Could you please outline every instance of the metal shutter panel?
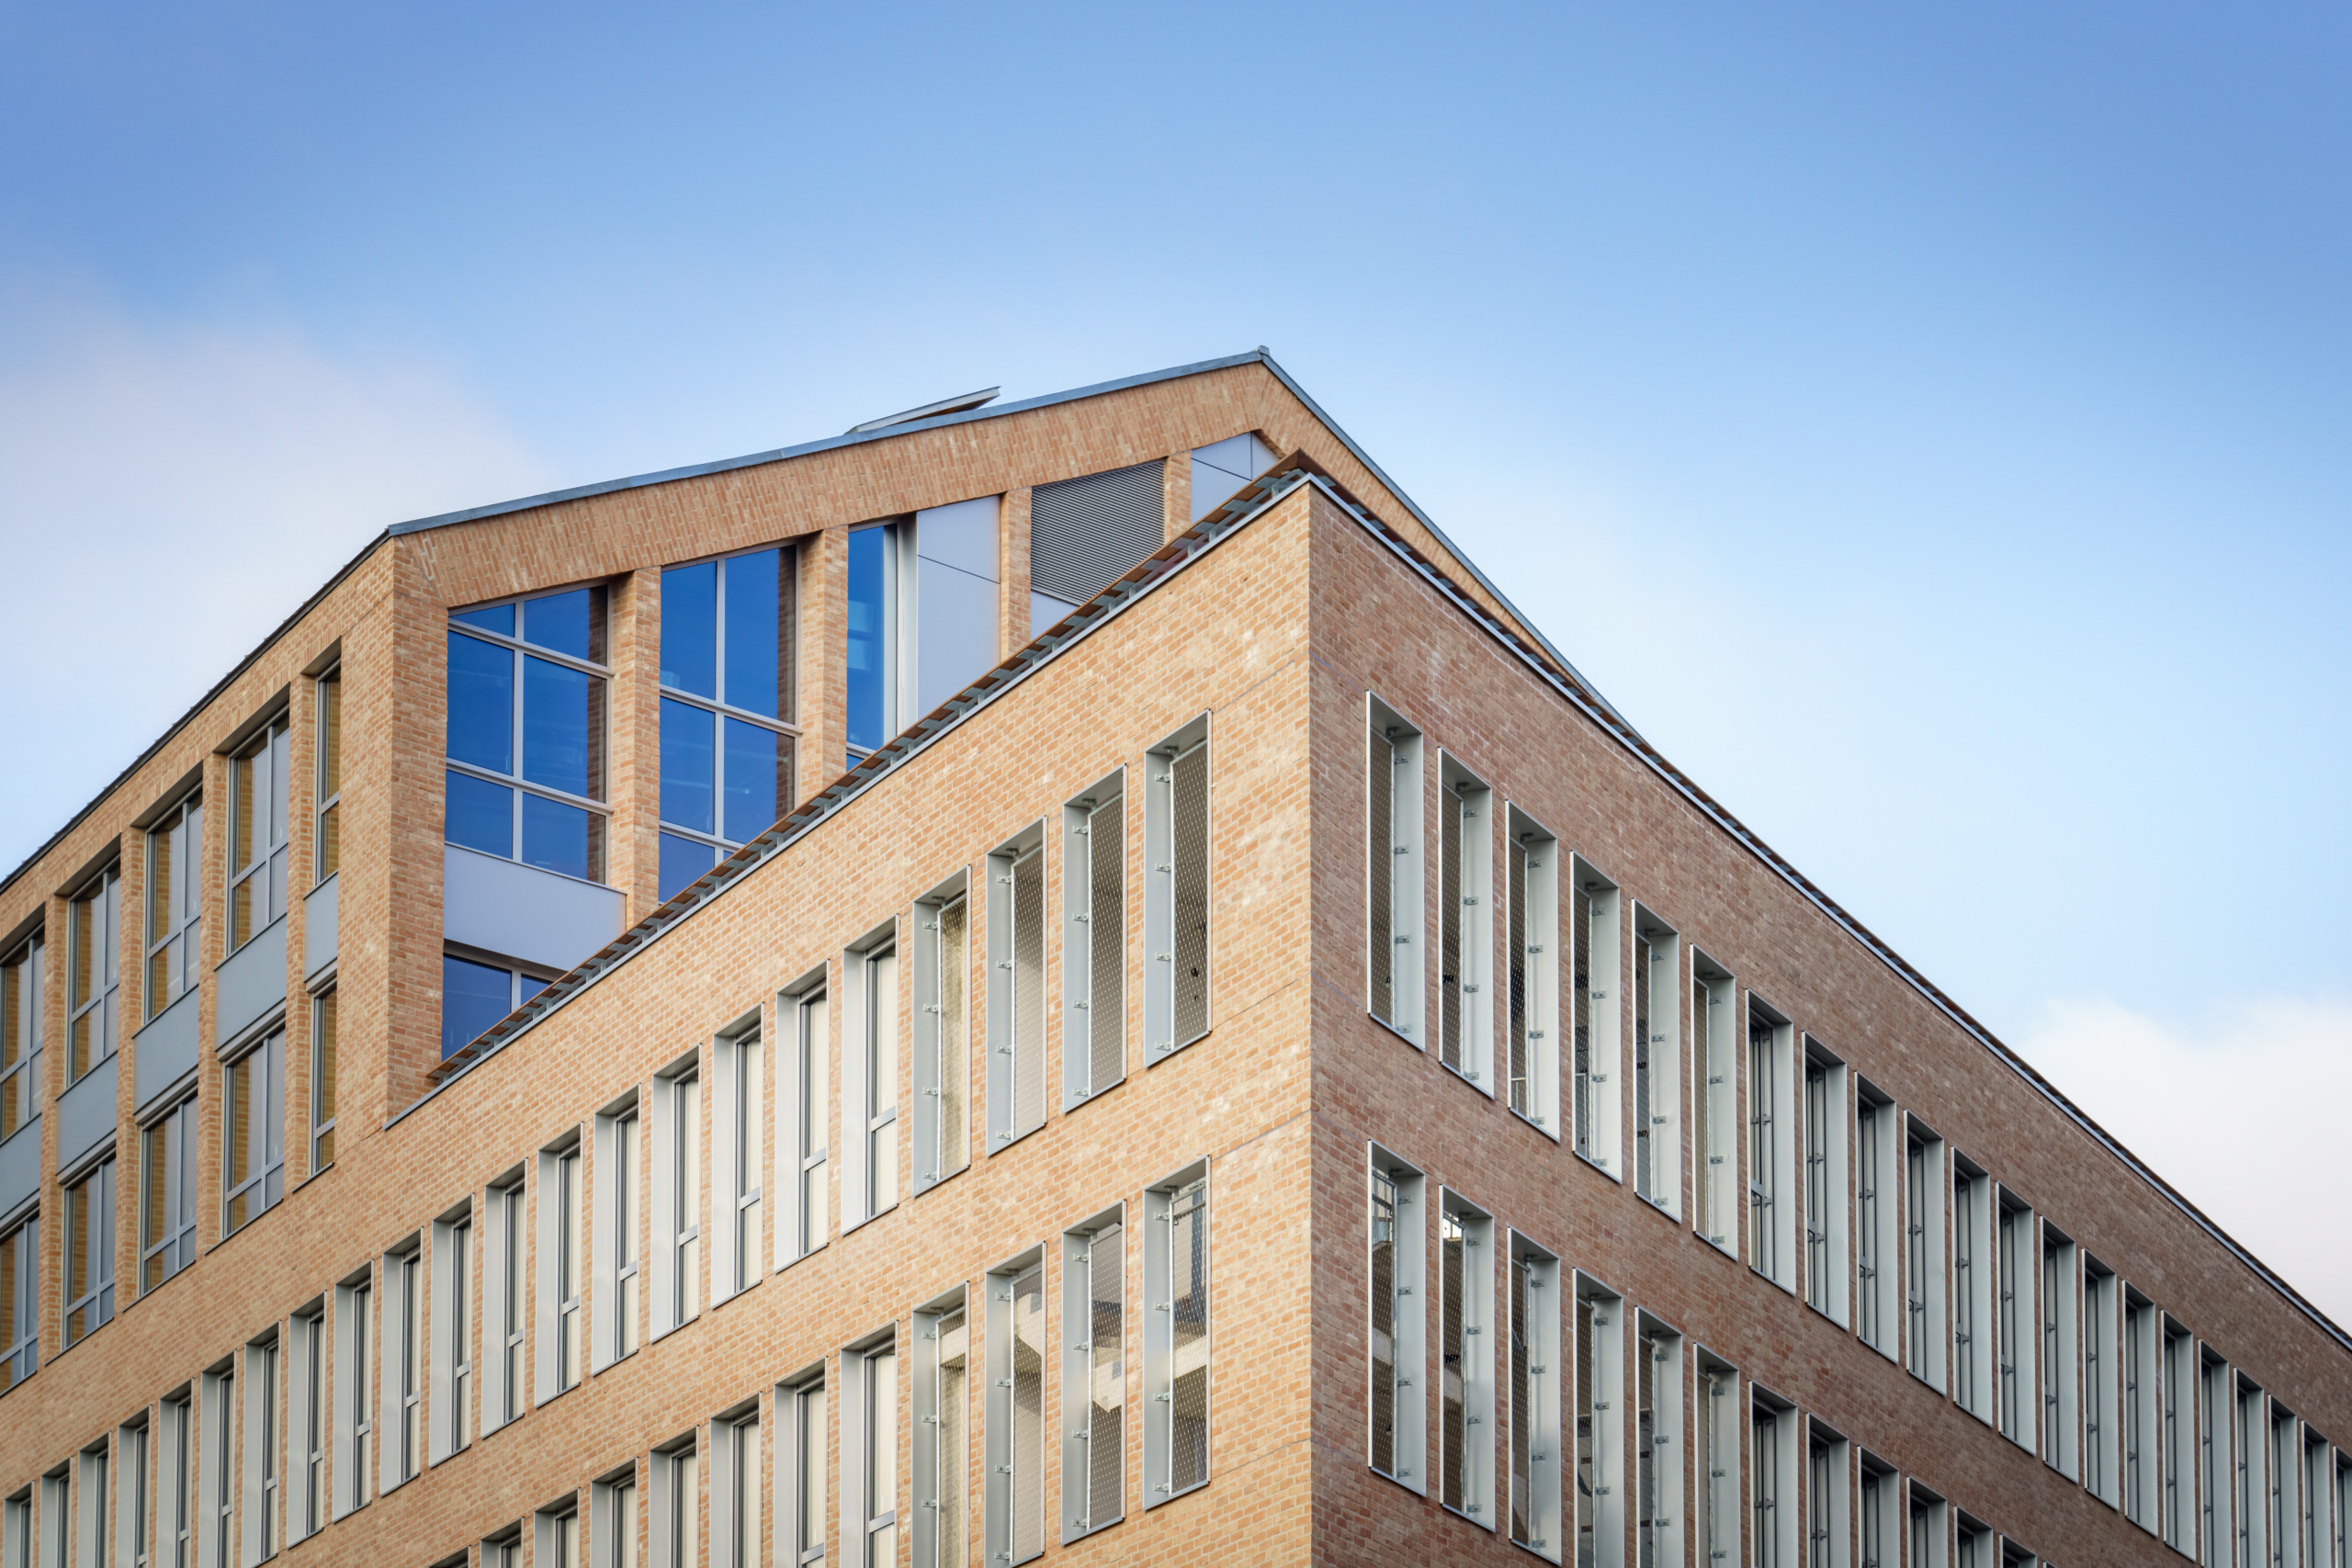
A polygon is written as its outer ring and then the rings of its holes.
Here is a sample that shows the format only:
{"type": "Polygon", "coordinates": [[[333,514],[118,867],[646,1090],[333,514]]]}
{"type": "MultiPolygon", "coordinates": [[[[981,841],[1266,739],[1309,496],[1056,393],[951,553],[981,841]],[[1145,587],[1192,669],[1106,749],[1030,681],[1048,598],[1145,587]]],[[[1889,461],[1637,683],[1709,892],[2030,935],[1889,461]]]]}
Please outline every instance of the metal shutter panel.
{"type": "Polygon", "coordinates": [[[1034,590],[1079,604],[1160,548],[1165,540],[1163,463],[1154,462],[1035,487],[1031,501],[1031,583],[1034,590]]]}

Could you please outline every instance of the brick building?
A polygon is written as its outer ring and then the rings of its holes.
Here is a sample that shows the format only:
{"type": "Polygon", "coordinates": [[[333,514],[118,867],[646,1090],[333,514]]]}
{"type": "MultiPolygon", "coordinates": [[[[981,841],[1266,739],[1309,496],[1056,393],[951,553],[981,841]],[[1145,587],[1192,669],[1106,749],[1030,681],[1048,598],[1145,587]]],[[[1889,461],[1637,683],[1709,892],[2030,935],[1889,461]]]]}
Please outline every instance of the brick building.
{"type": "Polygon", "coordinates": [[[2348,1568],[2352,1342],[1653,750],[1262,351],[1018,404],[957,399],[807,446],[402,525],[376,539],[0,889],[0,1564],[620,1564],[1148,1562],[1999,1565],[2025,1562],[2348,1568]]]}

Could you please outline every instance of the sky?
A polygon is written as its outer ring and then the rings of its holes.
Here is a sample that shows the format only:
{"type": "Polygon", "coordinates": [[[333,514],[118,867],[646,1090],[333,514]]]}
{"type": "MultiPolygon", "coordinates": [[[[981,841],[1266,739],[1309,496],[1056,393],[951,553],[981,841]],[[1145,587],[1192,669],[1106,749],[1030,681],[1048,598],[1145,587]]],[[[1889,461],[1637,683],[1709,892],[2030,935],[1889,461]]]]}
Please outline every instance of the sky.
{"type": "Polygon", "coordinates": [[[386,523],[542,490],[776,446],[977,386],[1023,397],[1265,345],[1658,747],[2339,1322],[2352,1325],[2352,1232],[2309,1196],[2334,1190],[2337,1111],[2352,1090],[2352,831],[2344,811],[2352,536],[2352,12],[2313,5],[1700,6],[741,7],[0,4],[0,730],[32,765],[0,771],[0,865],[28,854],[386,523]]]}

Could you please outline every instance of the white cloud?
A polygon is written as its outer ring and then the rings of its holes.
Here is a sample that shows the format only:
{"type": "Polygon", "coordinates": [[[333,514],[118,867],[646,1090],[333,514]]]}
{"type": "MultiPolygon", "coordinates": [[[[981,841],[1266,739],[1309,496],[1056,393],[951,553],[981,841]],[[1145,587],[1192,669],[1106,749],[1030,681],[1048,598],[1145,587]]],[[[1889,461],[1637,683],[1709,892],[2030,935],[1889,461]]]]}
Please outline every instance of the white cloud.
{"type": "Polygon", "coordinates": [[[2340,1324],[2352,1327],[2352,1244],[2328,1195],[2341,1184],[2328,1167],[2342,1154],[2344,1107],[2352,1101],[2352,1000],[2271,997],[2213,1011],[2188,1024],[2163,1022],[2105,999],[2052,1002],[2020,1047],[2022,1054],[2087,1112],[2246,1247],[2340,1324]]]}
{"type": "Polygon", "coordinates": [[[28,854],[388,523],[546,488],[547,468],[500,416],[445,373],[423,363],[337,358],[295,332],[141,322],[66,289],[17,286],[0,293],[0,726],[21,761],[0,777],[0,873],[28,854]]]}

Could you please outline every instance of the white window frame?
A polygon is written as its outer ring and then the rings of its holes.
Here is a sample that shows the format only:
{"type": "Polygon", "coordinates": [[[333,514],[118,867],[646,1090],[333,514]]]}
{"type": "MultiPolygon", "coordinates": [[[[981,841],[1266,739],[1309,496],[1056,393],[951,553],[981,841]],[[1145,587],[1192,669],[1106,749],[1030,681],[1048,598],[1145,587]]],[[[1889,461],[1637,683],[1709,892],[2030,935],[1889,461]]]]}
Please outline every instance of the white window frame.
{"type": "MultiPolygon", "coordinates": [[[[1516,1229],[1508,1231],[1509,1258],[1510,1353],[1513,1359],[1512,1386],[1518,1388],[1523,1360],[1527,1398],[1511,1400],[1508,1447],[1511,1456],[1510,1521],[1511,1540],[1551,1562],[1563,1561],[1563,1451],[1567,1437],[1564,1423],[1573,1369],[1561,1346],[1564,1305],[1561,1262],[1558,1256],[1516,1229]],[[1529,1458],[1524,1477],[1518,1471],[1518,1455],[1523,1446],[1529,1458]]],[[[1674,1389],[1679,1418],[1679,1384],[1674,1389]]]]}
{"type": "Polygon", "coordinates": [[[339,990],[332,976],[310,998],[309,1174],[314,1176],[334,1163],[337,1123],[339,990]]]}
{"type": "Polygon", "coordinates": [[[2164,1314],[2159,1319],[2160,1368],[2157,1535],[2173,1550],[2193,1559],[2199,1554],[2199,1452],[2196,1427],[2199,1375],[2194,1337],[2177,1321],[2164,1314]]]}
{"type": "Polygon", "coordinates": [[[1906,1484],[1905,1495],[1907,1505],[1905,1530],[1907,1568],[1949,1568],[1952,1552],[1953,1511],[1946,1499],[1915,1479],[1906,1484]]]}
{"type": "Polygon", "coordinates": [[[1740,1562],[1744,1527],[1742,1482],[1747,1450],[1747,1406],[1737,1369],[1702,1346],[1692,1356],[1692,1375],[1694,1479],[1691,1506],[1699,1527],[1693,1547],[1702,1568],[1723,1562],[1740,1562]]]}
{"type": "Polygon", "coordinates": [[[149,1512],[153,1498],[153,1440],[149,1416],[144,1411],[116,1428],[114,1439],[116,1459],[115,1502],[112,1523],[119,1561],[125,1568],[151,1568],[156,1560],[149,1512]]]}
{"type": "Polygon", "coordinates": [[[1491,788],[1442,747],[1439,753],[1439,913],[1437,951],[1439,1062],[1490,1098],[1495,1095],[1494,1043],[1493,886],[1495,797],[1491,788]],[[1457,966],[1450,983],[1445,970],[1449,959],[1457,966]]]}
{"type": "Polygon", "coordinates": [[[1496,1227],[1492,1214],[1450,1188],[1441,1188],[1439,1196],[1437,1285],[1439,1300],[1439,1503],[1490,1532],[1498,1528],[1495,1470],[1498,1336],[1495,1289],[1496,1227]],[[1448,1405],[1445,1361],[1451,1348],[1459,1362],[1452,1382],[1459,1390],[1460,1430],[1448,1405]],[[1459,1284],[1450,1279],[1446,1253],[1449,1243],[1460,1247],[1459,1284]],[[1444,1482],[1455,1472],[1455,1449],[1459,1449],[1460,1494],[1447,1496],[1444,1482]],[[1447,1345],[1449,1324],[1458,1314],[1462,1338],[1458,1348],[1447,1345]]]}
{"type": "Polygon", "coordinates": [[[482,1386],[478,1430],[485,1436],[520,1418],[530,1406],[528,1377],[531,1275],[527,1265],[528,1197],[524,1168],[517,1167],[485,1188],[482,1310],[479,1364],[489,1371],[482,1386]]]}
{"type": "Polygon", "coordinates": [[[1147,1510],[1208,1485],[1214,1467],[1214,1213],[1210,1162],[1203,1156],[1146,1188],[1143,1196],[1141,1329],[1143,1457],[1143,1504],[1147,1510]],[[1187,1374],[1174,1339],[1178,1275],[1174,1244],[1174,1207],[1188,1189],[1197,1186],[1200,1195],[1195,1224],[1200,1230],[1202,1314],[1199,1369],[1203,1376],[1201,1472],[1191,1480],[1178,1475],[1174,1409],[1179,1381],[1187,1374]]]}
{"type": "Polygon", "coordinates": [[[986,1370],[984,1461],[985,1495],[985,1548],[988,1562],[1019,1564],[1043,1553],[1046,1522],[1046,1433],[1044,1416],[1044,1362],[1049,1317],[1043,1244],[1030,1247],[989,1270],[985,1282],[986,1370]],[[1018,1283],[1033,1268],[1038,1275],[1036,1321],[1040,1366],[1039,1406],[1034,1433],[1018,1430],[1013,1379],[1018,1283]],[[1016,1540],[1015,1491],[1035,1489],[1035,1541],[1016,1540]]]}
{"type": "Polygon", "coordinates": [[[2235,1493],[2232,1513],[2242,1552],[2240,1561],[2249,1568],[2261,1568],[2270,1562],[2269,1549],[2268,1470],[2270,1459],[2268,1402],[2263,1390],[2241,1374],[2237,1375],[2233,1417],[2235,1493]]]}
{"type": "Polygon", "coordinates": [[[960,870],[916,900],[910,939],[913,960],[910,999],[913,1145],[910,1154],[910,1190],[917,1195],[969,1167],[971,1135],[971,909],[967,874],[960,870]]]}
{"type": "Polygon", "coordinates": [[[1128,861],[1126,770],[1123,765],[1064,804],[1061,815],[1061,1048],[1064,1070],[1062,1108],[1066,1111],[1122,1084],[1127,1076],[1128,861]],[[1106,886],[1099,887],[1097,843],[1108,849],[1114,863],[1106,886]]]}
{"type": "Polygon", "coordinates": [[[786,1196],[775,1216],[775,1267],[780,1269],[824,1247],[829,1237],[831,1220],[830,1184],[831,1022],[831,991],[821,966],[779,994],[777,1011],[779,1038],[789,1043],[789,1070],[777,1072],[775,1089],[779,1178],[786,1196]]]}
{"type": "Polygon", "coordinates": [[[1847,1438],[1815,1416],[1805,1423],[1805,1529],[1808,1568],[1852,1568],[1854,1466],[1853,1448],[1847,1438]]]}
{"type": "Polygon", "coordinates": [[[756,1010],[714,1035],[710,1048],[712,1086],[709,1170],[717,1174],[711,1195],[710,1298],[715,1306],[758,1284],[766,1274],[763,1221],[766,1062],[761,1015],[756,1010]]]}
{"type": "Polygon", "coordinates": [[[231,1357],[202,1374],[198,1381],[202,1427],[198,1440],[197,1562],[199,1568],[235,1568],[242,1543],[237,1532],[237,1504],[240,1493],[233,1464],[233,1450],[239,1414],[234,1360],[231,1357]]]}
{"type": "Polygon", "coordinates": [[[652,1270],[650,1339],[656,1340],[695,1320],[701,1312],[707,1161],[701,1156],[708,1145],[703,1131],[704,1099],[701,1054],[696,1049],[654,1077],[651,1087],[652,1134],[652,1179],[648,1188],[653,1240],[647,1259],[652,1270]]]}
{"type": "Polygon", "coordinates": [[[593,1217],[590,1238],[594,1265],[591,1303],[590,1373],[599,1372],[637,1352],[639,1341],[643,1280],[644,1172],[642,1096],[634,1085],[598,1112],[594,1121],[593,1217]]]}
{"type": "Polygon", "coordinates": [[[1627,964],[1623,897],[1618,885],[1580,854],[1573,854],[1566,905],[1570,978],[1566,1000],[1573,1152],[1613,1180],[1624,1180],[1623,1116],[1630,1061],[1625,1032],[1627,964]]]}
{"type": "Polygon", "coordinates": [[[1043,1126],[1046,1119],[1047,944],[1045,904],[1047,883],[1042,822],[1029,824],[989,853],[986,860],[988,978],[986,1015],[989,1153],[997,1154],[1043,1126]],[[1023,951],[1034,942],[1035,971],[1023,967],[1023,951]]]}
{"type": "Polygon", "coordinates": [[[850,1568],[892,1568],[898,1560],[899,1474],[897,1461],[900,1390],[899,1348],[894,1325],[842,1349],[840,1360],[842,1383],[839,1532],[850,1568]]]}
{"type": "Polygon", "coordinates": [[[1853,1275],[1850,1156],[1853,1102],[1850,1076],[1845,1062],[1812,1035],[1804,1036],[1804,1104],[1800,1118],[1804,1239],[1805,1243],[1804,1292],[1808,1304],[1843,1327],[1850,1325],[1853,1275]],[[1815,1262],[1819,1261],[1821,1279],[1814,1279],[1815,1262]]]}
{"type": "Polygon", "coordinates": [[[1636,1195],[1678,1221],[1682,1213],[1681,1131],[1683,1036],[1681,1022],[1683,992],[1682,942],[1677,930],[1638,900],[1634,904],[1631,963],[1634,1030],[1632,1076],[1634,1154],[1633,1168],[1636,1195]]]}
{"type": "Polygon", "coordinates": [[[712,1418],[703,1450],[709,1456],[708,1475],[710,1537],[708,1554],[709,1568],[760,1568],[763,1495],[761,1420],[756,1396],[712,1418]]]}
{"type": "Polygon", "coordinates": [[[437,1464],[469,1446],[473,1433],[474,1341],[481,1294],[475,1271],[479,1254],[472,1201],[469,1199],[437,1218],[432,1226],[430,1276],[432,1284],[430,1406],[434,1414],[425,1452],[428,1465],[437,1464]]]}
{"type": "Polygon", "coordinates": [[[240,1534],[242,1561],[247,1568],[276,1556],[285,1539],[283,1524],[284,1432],[280,1399],[284,1364],[280,1337],[276,1325],[243,1347],[241,1372],[242,1397],[240,1534]]]}
{"type": "Polygon", "coordinates": [[[910,1345],[914,1368],[910,1386],[911,1498],[912,1502],[911,1560],[917,1568],[962,1568],[969,1555],[971,1514],[968,1481],[972,1454],[971,1378],[979,1364],[967,1290],[959,1284],[915,1311],[910,1345]],[[952,1337],[963,1360],[959,1377],[951,1384],[943,1368],[952,1337]],[[955,1521],[952,1538],[942,1527],[950,1515],[955,1521]]]}
{"type": "Polygon", "coordinates": [[[536,1359],[533,1404],[542,1405],[576,1387],[585,1375],[587,1271],[585,1267],[587,1141],[582,1129],[576,1126],[565,1130],[537,1152],[537,1169],[535,1328],[540,1353],[536,1359]]]}
{"type": "Polygon", "coordinates": [[[368,1504],[374,1497],[382,1426],[374,1382],[378,1331],[374,1267],[371,1263],[337,1284],[334,1291],[334,1422],[331,1474],[333,1492],[332,1518],[338,1521],[368,1504]]]}
{"type": "Polygon", "coordinates": [[[1634,1427],[1634,1454],[1631,1486],[1636,1563],[1676,1564],[1685,1558],[1682,1393],[1684,1341],[1680,1333],[1646,1312],[1636,1311],[1634,1349],[1635,1394],[1628,1409],[1634,1427]],[[1650,1429],[1645,1440],[1642,1429],[1641,1387],[1645,1365],[1651,1407],[1650,1429]],[[1641,1547],[1645,1518],[1653,1533],[1646,1554],[1641,1547]],[[1649,1488],[1645,1498],[1643,1486],[1645,1457],[1647,1461],[1649,1488]]]}
{"type": "Polygon", "coordinates": [[[1497,1070],[1510,1110],[1555,1143],[1561,1139],[1559,1106],[1560,1017],[1559,876],[1561,849],[1556,838],[1514,805],[1507,810],[1501,928],[1496,938],[1502,976],[1497,982],[1502,1060],[1497,1070]]]}
{"type": "Polygon", "coordinates": [[[582,1544],[581,1512],[575,1493],[534,1511],[532,1518],[532,1562],[535,1568],[583,1568],[581,1559],[582,1544]]]}
{"type": "Polygon", "coordinates": [[[1798,1251],[1802,1140],[1798,1116],[1799,1090],[1795,1031],[1791,1020],[1753,990],[1748,990],[1743,1040],[1747,1080],[1746,1130],[1748,1261],[1752,1270],[1795,1295],[1799,1288],[1798,1251]]]}
{"type": "Polygon", "coordinates": [[[1430,1290],[1427,1251],[1429,1224],[1425,1172],[1375,1144],[1367,1144],[1366,1218],[1367,1463],[1374,1471],[1421,1495],[1428,1495],[1430,1364],[1426,1306],[1430,1290]],[[1383,1374],[1379,1359],[1372,1353],[1378,1332],[1377,1280],[1372,1257],[1378,1241],[1373,1228],[1375,1194],[1384,1179],[1394,1189],[1388,1377],[1392,1379],[1390,1469],[1381,1469],[1376,1437],[1371,1426],[1376,1403],[1372,1391],[1383,1374]]]}
{"type": "Polygon", "coordinates": [[[828,1562],[830,1510],[827,1492],[830,1414],[827,1402],[831,1384],[821,1364],[775,1386],[773,1404],[775,1431],[772,1444],[774,1499],[772,1512],[775,1568],[797,1568],[828,1562]],[[812,1524],[816,1540],[806,1546],[802,1544],[812,1524]],[[812,1476],[817,1495],[808,1495],[812,1476]]]}
{"type": "Polygon", "coordinates": [[[838,1080],[842,1089],[843,1133],[854,1141],[843,1183],[842,1228],[845,1235],[895,1207],[899,1194],[901,1067],[903,1064],[902,978],[897,921],[888,919],[844,950],[842,958],[844,1002],[838,1080]]]}
{"type": "Polygon", "coordinates": [[[651,1536],[650,1568],[698,1568],[701,1560],[700,1521],[701,1457],[697,1450],[698,1429],[653,1451],[650,1463],[651,1536]]]}
{"type": "Polygon", "coordinates": [[[1865,1077],[1856,1077],[1854,1120],[1854,1278],[1857,1337],[1899,1365],[1904,1313],[1901,1278],[1904,1215],[1900,1175],[1903,1164],[1903,1120],[1893,1099],[1865,1077]]]}
{"type": "Polygon", "coordinates": [[[1060,1540],[1063,1545],[1119,1522],[1125,1516],[1125,1452],[1129,1414],[1125,1375],[1130,1293],[1126,1271],[1126,1205],[1119,1202],[1064,1231],[1061,1239],[1061,1444],[1060,1540]],[[1096,1495],[1093,1455],[1107,1450],[1113,1454],[1108,1498],[1096,1495]],[[1114,1342],[1105,1347],[1097,1342],[1102,1320],[1098,1308],[1106,1302],[1115,1314],[1114,1342]],[[1112,1394],[1111,1419],[1100,1420],[1098,1393],[1105,1388],[1112,1394]],[[1105,1297],[1101,1288],[1106,1280],[1113,1294],[1105,1297]]]}
{"type": "Polygon", "coordinates": [[[2235,1465],[2233,1451],[2236,1427],[2234,1375],[2229,1365],[2208,1344],[2198,1344],[2198,1382],[2196,1394],[2198,1540],[2197,1560],[2205,1568],[2229,1568],[2234,1562],[2236,1529],[2233,1518],[2235,1465]]]}
{"type": "Polygon", "coordinates": [[[421,1475],[424,1468],[424,1396],[427,1379],[427,1349],[423,1337],[426,1286],[420,1238],[412,1235],[386,1251],[379,1260],[380,1299],[378,1305],[379,1385],[378,1431],[379,1438],[379,1493],[388,1494],[421,1475]]]}
{"type": "Polygon", "coordinates": [[[194,1496],[198,1467],[196,1461],[197,1418],[196,1388],[185,1382],[164,1396],[157,1407],[155,1535],[159,1552],[168,1552],[173,1564],[194,1563],[198,1554],[194,1496]]]}
{"type": "Polygon", "coordinates": [[[1746,1256],[1743,1238],[1747,1207],[1742,1189],[1744,1140],[1739,1114],[1745,1046],[1738,1026],[1737,987],[1732,974],[1695,947],[1691,954],[1691,1035],[1693,1231],[1701,1239],[1735,1259],[1746,1256]]]}
{"type": "Polygon", "coordinates": [[[1149,750],[1142,769],[1144,802],[1143,922],[1144,929],[1143,1058],[1148,1067],[1207,1036],[1214,1027],[1216,991],[1215,768],[1209,713],[1204,712],[1149,750]],[[1186,883],[1197,877],[1203,925],[1198,1010],[1183,996],[1192,987],[1178,976],[1183,935],[1179,929],[1186,883]],[[1203,818],[1200,842],[1189,843],[1175,829],[1177,776],[1202,768],[1203,818]]]}
{"type": "Polygon", "coordinates": [[[1377,965],[1367,956],[1365,1008],[1371,1017],[1418,1048],[1429,1049],[1424,970],[1433,956],[1434,944],[1428,942],[1428,906],[1423,870],[1426,807],[1422,733],[1375,695],[1367,693],[1367,727],[1364,739],[1367,797],[1367,943],[1386,946],[1391,983],[1386,999],[1380,995],[1377,965]],[[1369,769],[1384,761],[1391,770],[1385,823],[1371,788],[1369,769]],[[1387,897],[1385,919],[1380,897],[1384,876],[1387,897]]]}
{"type": "Polygon", "coordinates": [[[334,1430],[328,1329],[323,1298],[297,1310],[288,1320],[289,1344],[286,1364],[287,1406],[287,1483],[290,1494],[285,1514],[285,1530],[288,1544],[297,1543],[322,1530],[332,1519],[333,1504],[327,1489],[328,1465],[334,1430]]]}
{"type": "MultiPolygon", "coordinates": [[[[2103,1356],[2105,1371],[2091,1388],[2101,1420],[2116,1421],[2104,1465],[2092,1470],[2096,1482],[2113,1484],[2112,1500],[2129,1518],[2154,1535],[2160,1530],[2162,1360],[2161,1314],[2145,1295],[2109,1272],[2086,1296],[2091,1304],[2088,1315],[2095,1334],[2112,1325],[2111,1351],[2103,1356]],[[2108,1315],[2107,1301],[2113,1301],[2112,1316],[2108,1315]]],[[[2086,1269],[2104,1268],[2090,1259],[2086,1269]]]]}
{"type": "Polygon", "coordinates": [[[1594,1544],[1593,1568],[1623,1568],[1628,1531],[1625,1500],[1628,1495],[1626,1456],[1627,1400],[1625,1387],[1627,1304],[1619,1293],[1580,1269],[1574,1274],[1576,1299],[1575,1335],[1593,1337],[1589,1357],[1581,1342],[1572,1348],[1573,1363],[1580,1369],[1589,1359],[1592,1371],[1589,1386],[1579,1383],[1573,1395],[1578,1421],[1589,1419],[1592,1491],[1588,1498],[1580,1478],[1563,1487],[1576,1497],[1574,1527],[1580,1563],[1583,1539],[1589,1529],[1594,1544]]]}

